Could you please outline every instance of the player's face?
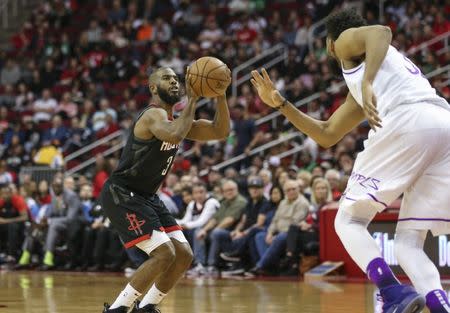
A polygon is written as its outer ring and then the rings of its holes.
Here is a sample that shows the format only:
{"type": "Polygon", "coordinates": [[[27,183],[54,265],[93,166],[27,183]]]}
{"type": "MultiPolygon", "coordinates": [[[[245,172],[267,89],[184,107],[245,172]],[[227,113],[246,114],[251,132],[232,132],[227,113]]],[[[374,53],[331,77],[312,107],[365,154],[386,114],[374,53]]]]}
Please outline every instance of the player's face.
{"type": "Polygon", "coordinates": [[[170,105],[173,105],[180,101],[180,93],[178,77],[174,71],[170,69],[165,69],[160,71],[159,81],[157,85],[157,93],[161,100],[170,105]]]}

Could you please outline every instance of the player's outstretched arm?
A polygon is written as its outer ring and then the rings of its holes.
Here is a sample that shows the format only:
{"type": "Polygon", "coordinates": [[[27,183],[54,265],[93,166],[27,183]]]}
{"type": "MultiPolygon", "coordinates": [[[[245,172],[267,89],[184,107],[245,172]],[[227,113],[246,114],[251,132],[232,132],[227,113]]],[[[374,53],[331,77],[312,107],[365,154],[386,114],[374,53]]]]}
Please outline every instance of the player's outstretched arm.
{"type": "Polygon", "coordinates": [[[323,147],[327,148],[337,143],[340,139],[363,121],[365,116],[363,111],[354,98],[348,93],[346,100],[333,114],[327,121],[322,121],[314,119],[300,111],[291,103],[286,99],[282,97],[278,90],[275,89],[274,85],[265,69],[262,69],[262,76],[256,71],[252,72],[253,79],[251,81],[253,85],[256,89],[261,99],[268,105],[279,110],[296,128],[310,137],[323,147]]]}
{"type": "Polygon", "coordinates": [[[230,116],[227,103],[226,97],[227,96],[223,95],[216,98],[217,102],[217,106],[215,115],[213,121],[205,120],[206,119],[194,120],[194,121],[189,132],[186,137],[187,138],[193,140],[201,141],[214,140],[220,140],[224,139],[229,136],[230,128],[230,116]]]}

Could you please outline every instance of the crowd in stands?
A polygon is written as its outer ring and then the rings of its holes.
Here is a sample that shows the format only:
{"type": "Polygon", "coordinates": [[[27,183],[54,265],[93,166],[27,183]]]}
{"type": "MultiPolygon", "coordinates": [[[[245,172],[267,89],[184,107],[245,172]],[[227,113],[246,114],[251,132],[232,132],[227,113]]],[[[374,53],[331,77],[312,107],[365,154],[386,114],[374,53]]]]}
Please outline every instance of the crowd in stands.
{"type": "MultiPolygon", "coordinates": [[[[120,130],[127,131],[140,110],[151,100],[147,85],[148,70],[161,66],[172,67],[182,79],[187,64],[204,55],[217,56],[232,69],[277,43],[283,42],[289,50],[287,59],[268,70],[276,85],[292,103],[318,92],[321,96],[301,108],[313,118],[327,119],[345,99],[345,88],[336,88],[334,93],[324,91],[340,81],[327,61],[324,39],[316,39],[311,50],[308,41],[310,26],[334,9],[347,5],[346,1],[263,1],[259,0],[207,1],[200,0],[162,1],[146,0],[112,1],[54,0],[40,3],[29,19],[11,40],[11,48],[0,53],[0,261],[19,269],[37,265],[43,269],[63,268],[68,269],[119,270],[131,263],[136,266],[146,258],[135,249],[123,250],[120,240],[110,228],[109,223],[96,208],[95,201],[105,181],[117,163],[120,151],[105,158],[99,154],[117,143],[121,138],[99,147],[86,157],[96,157],[95,166],[75,177],[65,177],[62,169],[51,179],[43,180],[20,172],[22,167],[42,164],[58,169],[72,167],[85,159],[63,161],[67,155],[94,141],[120,130]]],[[[160,193],[161,198],[183,227],[195,253],[195,264],[189,275],[217,275],[220,269],[224,275],[242,274],[253,275],[272,273],[299,274],[301,265],[315,260],[317,254],[318,212],[327,203],[338,200],[352,169],[355,155],[363,149],[363,141],[367,138],[368,124],[362,124],[331,149],[321,149],[309,138],[303,139],[305,149],[294,156],[279,158],[279,154],[291,148],[291,143],[285,142],[262,153],[252,154],[251,150],[292,130],[292,126],[283,118],[257,125],[255,120],[272,112],[256,95],[249,83],[239,86],[237,97],[228,97],[232,120],[232,134],[223,142],[195,143],[185,141],[181,150],[194,152],[188,156],[178,155],[160,193]],[[213,166],[242,153],[249,155],[244,160],[220,171],[213,166]],[[199,176],[205,168],[208,175],[199,176]]],[[[450,4],[446,1],[392,1],[385,4],[384,21],[393,31],[393,45],[404,53],[430,39],[450,31],[450,4]]],[[[425,74],[450,63],[450,51],[438,42],[428,48],[409,55],[425,74]]],[[[449,78],[442,74],[435,76],[430,82],[443,97],[450,99],[449,78]]],[[[367,1],[363,12],[369,24],[379,23],[378,1],[367,1]]],[[[198,109],[198,117],[212,118],[215,106],[210,104],[198,109]]],[[[181,102],[175,106],[176,111],[184,108],[181,102]]]]}

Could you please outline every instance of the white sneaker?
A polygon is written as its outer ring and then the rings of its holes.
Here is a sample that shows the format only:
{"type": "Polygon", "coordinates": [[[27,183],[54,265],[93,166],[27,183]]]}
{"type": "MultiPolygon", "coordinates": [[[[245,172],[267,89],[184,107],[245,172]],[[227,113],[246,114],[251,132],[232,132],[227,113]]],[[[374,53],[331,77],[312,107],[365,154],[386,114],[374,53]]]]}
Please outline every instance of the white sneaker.
{"type": "Polygon", "coordinates": [[[220,275],[220,273],[218,269],[214,266],[208,266],[206,271],[206,275],[207,277],[218,278],[220,275]]]}
{"type": "Polygon", "coordinates": [[[204,275],[207,271],[205,267],[201,264],[199,263],[193,268],[187,271],[186,274],[188,276],[199,276],[204,275]]]}

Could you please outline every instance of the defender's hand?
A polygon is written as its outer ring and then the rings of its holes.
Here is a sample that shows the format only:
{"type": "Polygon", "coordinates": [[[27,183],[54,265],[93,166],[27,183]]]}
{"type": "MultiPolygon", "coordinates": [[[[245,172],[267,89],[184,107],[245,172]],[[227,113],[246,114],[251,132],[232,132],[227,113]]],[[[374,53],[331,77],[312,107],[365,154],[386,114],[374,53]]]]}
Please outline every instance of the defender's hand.
{"type": "Polygon", "coordinates": [[[263,102],[272,107],[275,108],[281,105],[284,100],[279,91],[275,87],[268,74],[266,70],[263,67],[262,72],[262,77],[256,70],[252,71],[253,80],[251,78],[251,82],[257,91],[259,96],[263,102]]]}
{"type": "Polygon", "coordinates": [[[375,95],[373,91],[373,88],[371,83],[363,79],[362,86],[362,90],[363,110],[366,117],[371,128],[375,131],[377,127],[380,128],[382,127],[380,118],[376,107],[377,105],[377,100],[375,95]]]}

